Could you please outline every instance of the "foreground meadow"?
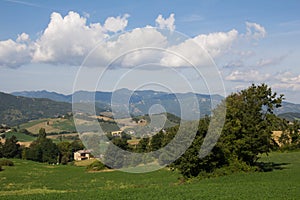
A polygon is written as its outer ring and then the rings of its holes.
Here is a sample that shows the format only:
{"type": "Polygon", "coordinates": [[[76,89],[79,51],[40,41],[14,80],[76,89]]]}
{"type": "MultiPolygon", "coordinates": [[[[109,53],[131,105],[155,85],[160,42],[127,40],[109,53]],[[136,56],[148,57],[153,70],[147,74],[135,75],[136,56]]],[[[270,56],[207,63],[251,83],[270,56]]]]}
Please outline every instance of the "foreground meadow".
{"type": "Polygon", "coordinates": [[[20,200],[25,199],[300,199],[300,152],[294,152],[290,153],[273,153],[268,157],[264,157],[260,160],[267,163],[272,163],[274,170],[269,172],[238,173],[228,176],[199,180],[194,180],[181,184],[178,173],[164,169],[159,171],[143,174],[130,174],[117,171],[92,173],[86,172],[85,167],[67,166],[55,166],[23,160],[13,160],[16,166],[10,167],[2,167],[5,169],[0,172],[0,199],[16,199],[20,200]]]}

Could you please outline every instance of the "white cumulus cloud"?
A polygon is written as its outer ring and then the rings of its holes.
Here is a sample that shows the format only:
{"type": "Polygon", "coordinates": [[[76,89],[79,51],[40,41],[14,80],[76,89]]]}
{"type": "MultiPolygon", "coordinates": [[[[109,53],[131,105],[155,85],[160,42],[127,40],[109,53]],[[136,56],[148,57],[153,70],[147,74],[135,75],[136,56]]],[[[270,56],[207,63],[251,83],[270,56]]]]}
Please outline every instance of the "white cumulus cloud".
{"type": "Polygon", "coordinates": [[[16,41],[19,42],[29,42],[30,40],[29,35],[25,33],[23,33],[19,35],[18,36],[16,41]]]}
{"type": "Polygon", "coordinates": [[[90,24],[88,25],[86,22],[86,18],[82,17],[77,13],[71,11],[64,18],[58,13],[52,13],[50,22],[40,38],[36,41],[35,46],[35,52],[33,56],[33,61],[36,62],[60,63],[69,64],[80,64],[84,56],[99,42],[108,36],[103,28],[100,23],[90,24]]]}
{"type": "Polygon", "coordinates": [[[194,38],[194,41],[200,45],[206,50],[214,57],[219,55],[219,54],[223,53],[228,50],[229,50],[232,44],[238,37],[238,31],[234,29],[228,32],[223,32],[211,33],[207,35],[202,34],[194,38]]]}
{"type": "Polygon", "coordinates": [[[99,45],[91,55],[87,61],[86,65],[99,65],[105,66],[111,62],[114,64],[118,64],[118,67],[133,67],[140,64],[152,62],[157,62],[158,57],[161,52],[159,51],[153,50],[153,48],[165,48],[167,44],[167,40],[165,36],[160,33],[160,32],[153,28],[137,28],[123,34],[112,40],[109,40],[99,45]]]}
{"type": "Polygon", "coordinates": [[[267,33],[264,27],[259,24],[256,23],[246,22],[246,30],[247,28],[246,36],[250,38],[258,39],[263,38],[265,37],[267,33]]]}
{"type": "Polygon", "coordinates": [[[164,29],[165,28],[171,30],[169,31],[174,31],[175,29],[175,16],[173,12],[169,17],[165,19],[165,18],[162,17],[162,15],[159,15],[156,19],[155,21],[158,27],[162,29],[164,29]]]}
{"type": "Polygon", "coordinates": [[[31,61],[31,50],[29,45],[24,43],[22,43],[24,38],[25,39],[29,39],[27,37],[23,38],[21,37],[23,36],[19,36],[17,40],[17,42],[10,39],[4,41],[0,41],[0,66],[5,66],[15,68],[27,63],[31,61]]]}
{"type": "Polygon", "coordinates": [[[116,17],[108,17],[106,20],[104,24],[104,28],[109,31],[115,33],[119,31],[123,31],[127,26],[128,22],[127,18],[129,17],[129,14],[126,14],[121,17],[120,16],[116,17]]]}
{"type": "Polygon", "coordinates": [[[168,48],[169,51],[174,52],[179,55],[170,54],[166,55],[161,61],[161,65],[177,67],[184,66],[187,64],[185,60],[180,57],[181,56],[186,59],[194,65],[200,65],[204,64],[210,59],[208,55],[214,58],[225,52],[229,50],[232,44],[238,37],[238,31],[234,30],[227,32],[223,32],[211,33],[207,35],[206,34],[202,34],[195,37],[187,40],[177,45],[172,46],[168,48]]]}

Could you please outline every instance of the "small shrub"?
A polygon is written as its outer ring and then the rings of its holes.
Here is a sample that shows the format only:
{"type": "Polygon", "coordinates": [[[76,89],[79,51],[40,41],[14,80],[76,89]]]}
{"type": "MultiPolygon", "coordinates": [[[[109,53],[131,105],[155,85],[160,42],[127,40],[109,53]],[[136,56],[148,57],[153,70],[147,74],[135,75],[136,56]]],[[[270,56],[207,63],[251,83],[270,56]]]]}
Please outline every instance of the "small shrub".
{"type": "Polygon", "coordinates": [[[101,162],[97,160],[95,161],[89,165],[88,165],[86,169],[88,170],[86,171],[100,171],[106,168],[106,166],[101,162]]]}
{"type": "Polygon", "coordinates": [[[14,163],[10,160],[6,159],[2,159],[1,161],[0,159],[0,166],[14,166],[14,163]]]}
{"type": "Polygon", "coordinates": [[[2,166],[0,164],[0,171],[2,171],[2,166]]]}

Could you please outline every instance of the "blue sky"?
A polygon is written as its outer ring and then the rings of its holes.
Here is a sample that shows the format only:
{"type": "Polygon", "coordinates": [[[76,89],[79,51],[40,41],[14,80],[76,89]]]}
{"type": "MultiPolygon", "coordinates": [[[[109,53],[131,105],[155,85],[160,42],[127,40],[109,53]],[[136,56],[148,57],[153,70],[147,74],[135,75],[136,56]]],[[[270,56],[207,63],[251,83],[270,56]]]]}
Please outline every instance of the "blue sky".
{"type": "MultiPolygon", "coordinates": [[[[55,0],[49,1],[1,0],[0,5],[0,91],[9,92],[27,90],[48,90],[63,93],[72,93],[78,70],[81,69],[82,84],[81,89],[96,89],[111,90],[123,87],[127,87],[131,89],[141,89],[150,82],[160,83],[161,87],[151,86],[156,89],[182,92],[195,91],[195,92],[228,94],[239,90],[248,86],[252,83],[268,83],[276,92],[285,94],[287,101],[300,103],[300,69],[299,65],[300,49],[300,2],[291,0],[285,1],[213,1],[125,1],[61,1],[55,0]],[[182,62],[174,62],[175,59],[152,51],[136,52],[130,55],[133,61],[124,56],[123,60],[110,70],[101,65],[110,61],[121,54],[136,48],[153,47],[177,52],[201,67],[201,73],[208,77],[203,77],[196,75],[194,70],[182,62]],[[161,37],[158,31],[145,28],[147,26],[164,28],[174,33],[183,40],[191,41],[205,48],[213,62],[206,57],[201,57],[201,52],[195,53],[193,46],[177,42],[176,47],[169,45],[174,41],[166,36],[161,37]],[[102,54],[96,55],[102,62],[92,67],[79,68],[97,43],[109,40],[97,49],[102,54]],[[110,50],[108,55],[104,55],[112,39],[107,39],[113,36],[118,39],[115,33],[128,38],[118,43],[115,48],[110,50]],[[132,67],[155,62],[165,66],[136,68],[132,67]],[[220,81],[217,76],[220,75],[224,83],[225,91],[221,88],[221,83],[213,85],[212,84],[220,81]],[[192,85],[193,90],[187,86],[183,86],[182,81],[192,85]],[[98,78],[106,69],[105,76],[98,78]],[[185,80],[179,81],[181,76],[185,80]],[[120,81],[123,76],[125,81],[120,81]],[[154,59],[160,57],[159,61],[154,59]],[[205,69],[200,66],[205,65],[205,69]]],[[[90,56],[88,60],[95,64],[95,60],[90,56]]]]}

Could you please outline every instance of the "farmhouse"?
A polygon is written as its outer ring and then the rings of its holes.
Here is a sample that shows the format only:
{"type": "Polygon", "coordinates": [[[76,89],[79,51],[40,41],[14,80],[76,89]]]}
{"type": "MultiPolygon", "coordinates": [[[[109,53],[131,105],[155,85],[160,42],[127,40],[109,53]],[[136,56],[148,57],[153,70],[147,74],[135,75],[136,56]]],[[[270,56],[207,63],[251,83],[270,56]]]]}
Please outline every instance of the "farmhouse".
{"type": "Polygon", "coordinates": [[[139,125],[146,125],[147,121],[144,119],[140,119],[138,122],[139,125]]]}
{"type": "Polygon", "coordinates": [[[121,130],[117,131],[113,131],[112,130],[111,135],[115,137],[120,137],[122,132],[121,130]]]}
{"type": "MultiPolygon", "coordinates": [[[[289,144],[292,142],[292,138],[288,135],[291,134],[286,132],[280,131],[273,131],[272,133],[272,137],[276,143],[279,147],[283,146],[285,143],[285,142],[289,144]],[[286,141],[280,141],[280,139],[283,135],[285,132],[285,134],[284,140],[286,141]]],[[[297,131],[300,133],[300,130],[297,131]]]]}
{"type": "Polygon", "coordinates": [[[77,161],[90,159],[91,151],[87,150],[80,150],[74,153],[74,160],[77,161]]]}

